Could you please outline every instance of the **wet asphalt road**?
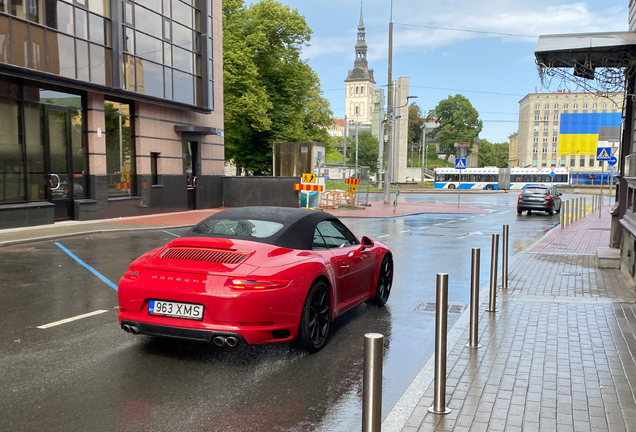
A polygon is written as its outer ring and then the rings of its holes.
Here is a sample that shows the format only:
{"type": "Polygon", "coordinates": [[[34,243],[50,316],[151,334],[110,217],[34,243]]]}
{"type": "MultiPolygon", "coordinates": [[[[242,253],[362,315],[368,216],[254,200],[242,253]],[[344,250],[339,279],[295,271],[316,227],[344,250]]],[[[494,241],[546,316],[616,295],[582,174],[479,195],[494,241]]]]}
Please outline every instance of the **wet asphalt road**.
{"type": "MultiPolygon", "coordinates": [[[[126,334],[119,328],[116,316],[117,297],[114,289],[71,258],[52,240],[0,249],[0,430],[13,431],[177,431],[240,431],[311,430],[342,431],[359,430],[361,414],[363,334],[376,331],[385,334],[383,409],[385,416],[433,352],[433,313],[424,311],[427,302],[435,302],[435,273],[449,272],[449,303],[465,307],[469,301],[470,247],[482,248],[481,286],[488,284],[491,233],[500,233],[503,224],[510,224],[511,255],[527,248],[558,223],[558,218],[540,214],[517,216],[514,206],[517,194],[462,195],[462,204],[489,210],[487,215],[421,215],[388,219],[343,219],[355,233],[385,242],[394,252],[395,276],[393,291],[386,308],[363,305],[335,321],[328,347],[310,356],[286,344],[231,348],[126,334]],[[35,327],[99,310],[107,312],[45,329],[35,327]]],[[[62,239],[58,242],[115,285],[131,261],[146,251],[162,245],[174,237],[164,231],[100,234],[62,239]]],[[[456,204],[457,195],[402,195],[400,199],[456,204]]],[[[449,330],[460,315],[449,314],[449,330]]],[[[178,236],[185,229],[171,231],[178,236]]]]}

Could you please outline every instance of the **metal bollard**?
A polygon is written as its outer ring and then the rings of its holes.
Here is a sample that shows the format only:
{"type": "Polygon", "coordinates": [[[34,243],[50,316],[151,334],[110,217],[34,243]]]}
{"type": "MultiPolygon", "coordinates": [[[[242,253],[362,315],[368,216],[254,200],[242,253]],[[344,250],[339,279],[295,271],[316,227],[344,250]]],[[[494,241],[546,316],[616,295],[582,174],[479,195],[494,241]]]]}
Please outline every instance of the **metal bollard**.
{"type": "Polygon", "coordinates": [[[498,257],[499,234],[493,234],[492,237],[491,265],[490,278],[490,290],[489,307],[488,312],[496,312],[496,301],[497,279],[498,257]]]}
{"type": "Polygon", "coordinates": [[[564,213],[565,205],[565,201],[563,201],[561,205],[561,207],[559,211],[560,221],[560,228],[562,229],[564,228],[565,220],[565,211],[564,213]]]}
{"type": "Polygon", "coordinates": [[[570,217],[569,212],[570,202],[569,200],[565,202],[565,215],[566,213],[565,220],[565,224],[567,228],[570,224],[570,217]]]}
{"type": "Polygon", "coordinates": [[[509,235],[509,225],[503,225],[502,251],[502,289],[505,290],[508,288],[508,257],[509,235]]]}
{"type": "Polygon", "coordinates": [[[363,384],[363,397],[362,432],[380,432],[382,419],[382,378],[383,356],[383,335],[378,333],[366,333],[364,343],[364,361],[363,384]]]}
{"type": "Polygon", "coordinates": [[[578,221],[579,208],[579,204],[578,199],[577,197],[574,201],[574,220],[575,222],[578,221]]]}
{"type": "Polygon", "coordinates": [[[479,348],[482,346],[478,344],[478,331],[479,309],[479,296],[480,262],[480,248],[472,248],[471,259],[471,289],[470,312],[470,325],[469,342],[465,345],[470,348],[479,348]]]}
{"type": "Polygon", "coordinates": [[[583,217],[586,217],[587,215],[587,198],[585,197],[583,197],[583,217]]]}
{"type": "Polygon", "coordinates": [[[445,404],[446,390],[446,363],[447,341],[447,321],[448,299],[448,274],[438,272],[436,280],[437,297],[436,302],[436,317],[435,340],[435,366],[434,399],[433,406],[429,407],[428,411],[434,414],[444,415],[450,413],[450,410],[446,408],[445,404]]]}

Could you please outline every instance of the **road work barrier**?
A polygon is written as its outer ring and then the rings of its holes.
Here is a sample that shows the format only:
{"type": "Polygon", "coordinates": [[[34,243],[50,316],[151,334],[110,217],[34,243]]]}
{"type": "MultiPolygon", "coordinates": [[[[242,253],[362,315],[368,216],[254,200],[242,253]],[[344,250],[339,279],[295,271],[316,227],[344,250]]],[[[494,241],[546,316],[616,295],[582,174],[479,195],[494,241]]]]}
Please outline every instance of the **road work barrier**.
{"type": "Polygon", "coordinates": [[[367,333],[364,337],[364,361],[363,384],[363,402],[362,425],[362,432],[380,432],[382,419],[382,397],[383,353],[383,335],[378,333],[367,333]]]}

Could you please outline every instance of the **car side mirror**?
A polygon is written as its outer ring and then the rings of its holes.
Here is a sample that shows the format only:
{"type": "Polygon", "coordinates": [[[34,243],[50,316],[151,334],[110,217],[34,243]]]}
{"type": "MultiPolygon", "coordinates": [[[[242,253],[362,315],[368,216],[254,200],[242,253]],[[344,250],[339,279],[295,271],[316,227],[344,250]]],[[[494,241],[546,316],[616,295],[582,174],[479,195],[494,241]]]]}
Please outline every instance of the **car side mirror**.
{"type": "Polygon", "coordinates": [[[368,237],[364,236],[361,240],[361,248],[362,250],[372,248],[374,245],[374,241],[368,237]]]}

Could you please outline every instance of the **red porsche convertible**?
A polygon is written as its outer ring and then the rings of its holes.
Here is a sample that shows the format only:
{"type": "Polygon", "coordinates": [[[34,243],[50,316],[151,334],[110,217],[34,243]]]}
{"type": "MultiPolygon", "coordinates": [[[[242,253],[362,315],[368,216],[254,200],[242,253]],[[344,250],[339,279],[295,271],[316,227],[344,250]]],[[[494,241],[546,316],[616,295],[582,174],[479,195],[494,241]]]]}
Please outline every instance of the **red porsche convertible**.
{"type": "Polygon", "coordinates": [[[132,263],[119,282],[119,321],[122,328],[129,333],[171,337],[234,346],[240,343],[253,344],[296,340],[303,349],[312,352],[320,350],[326,343],[332,319],[369,299],[382,307],[387,301],[391,291],[393,272],[392,254],[386,245],[363,236],[360,242],[340,220],[330,214],[301,209],[270,207],[245,207],[226,210],[211,216],[192,228],[185,235],[145,254],[132,263]]]}

